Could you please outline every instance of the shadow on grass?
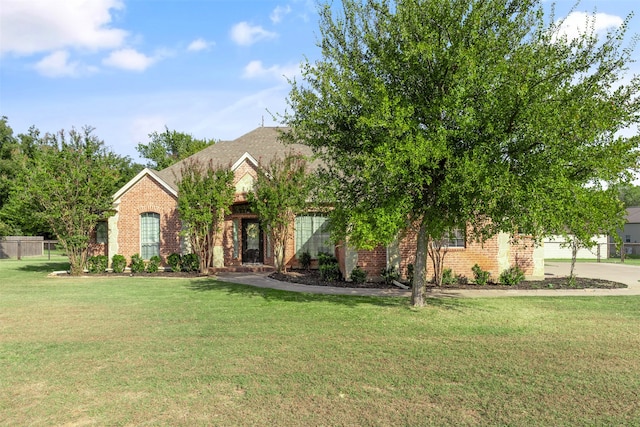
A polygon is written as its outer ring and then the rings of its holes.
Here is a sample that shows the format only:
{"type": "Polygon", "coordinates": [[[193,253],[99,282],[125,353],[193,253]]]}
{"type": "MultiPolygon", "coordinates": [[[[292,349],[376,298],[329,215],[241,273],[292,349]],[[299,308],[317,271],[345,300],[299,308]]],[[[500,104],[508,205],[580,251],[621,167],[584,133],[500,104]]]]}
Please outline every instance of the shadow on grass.
{"type": "MultiPolygon", "coordinates": [[[[303,303],[314,302],[326,302],[353,307],[364,304],[385,307],[403,307],[411,310],[409,298],[390,296],[364,296],[319,294],[279,290],[210,279],[191,280],[187,286],[188,289],[199,292],[216,291],[223,291],[233,295],[240,295],[250,297],[259,297],[269,301],[278,301],[303,303]]],[[[427,298],[427,305],[447,309],[459,310],[464,304],[460,299],[453,297],[427,298]]]]}
{"type": "MultiPolygon", "coordinates": [[[[69,262],[40,262],[35,263],[31,263],[21,266],[16,269],[19,271],[30,272],[47,273],[51,273],[55,271],[64,271],[69,270],[69,262]]],[[[26,261],[27,263],[30,261],[26,261]]]]}

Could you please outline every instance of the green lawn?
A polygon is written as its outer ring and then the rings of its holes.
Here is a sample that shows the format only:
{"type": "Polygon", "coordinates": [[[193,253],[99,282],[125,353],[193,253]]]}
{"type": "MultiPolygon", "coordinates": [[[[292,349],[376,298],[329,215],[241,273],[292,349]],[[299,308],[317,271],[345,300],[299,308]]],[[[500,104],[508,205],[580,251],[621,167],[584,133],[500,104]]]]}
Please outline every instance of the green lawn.
{"type": "Polygon", "coordinates": [[[0,261],[0,425],[285,425],[547,425],[640,425],[640,297],[430,299],[430,307],[414,311],[404,299],[327,296],[281,292],[202,279],[119,278],[47,278],[48,271],[66,268],[65,264],[43,260],[0,261]]]}

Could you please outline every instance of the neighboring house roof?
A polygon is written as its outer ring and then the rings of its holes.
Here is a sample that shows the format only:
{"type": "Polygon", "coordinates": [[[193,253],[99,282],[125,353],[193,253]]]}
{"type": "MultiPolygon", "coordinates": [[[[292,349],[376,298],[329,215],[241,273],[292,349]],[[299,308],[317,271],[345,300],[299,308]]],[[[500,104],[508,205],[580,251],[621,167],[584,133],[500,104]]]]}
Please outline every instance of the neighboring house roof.
{"type": "Polygon", "coordinates": [[[256,165],[260,162],[267,162],[277,156],[282,157],[291,151],[310,157],[313,153],[310,147],[300,144],[285,144],[280,141],[280,134],[289,130],[285,127],[260,127],[232,141],[221,141],[206,148],[185,159],[157,172],[157,176],[177,192],[177,182],[180,178],[182,168],[186,163],[194,160],[206,164],[211,160],[214,166],[237,168],[245,159],[256,165]]]}
{"type": "Polygon", "coordinates": [[[627,208],[626,224],[627,223],[640,223],[640,207],[629,207],[631,208],[627,208]]]}

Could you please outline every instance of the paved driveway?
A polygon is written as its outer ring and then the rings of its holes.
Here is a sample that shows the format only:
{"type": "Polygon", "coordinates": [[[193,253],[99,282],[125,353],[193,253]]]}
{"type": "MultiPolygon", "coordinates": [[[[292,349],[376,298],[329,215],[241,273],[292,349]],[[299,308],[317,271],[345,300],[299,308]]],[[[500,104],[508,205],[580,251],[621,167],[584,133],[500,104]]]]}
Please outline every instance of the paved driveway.
{"type": "MultiPolygon", "coordinates": [[[[555,290],[548,289],[530,290],[458,290],[432,291],[427,294],[431,297],[493,297],[516,296],[561,296],[565,295],[578,296],[640,295],[640,266],[634,266],[604,263],[577,263],[575,272],[577,276],[605,279],[627,284],[629,288],[621,289],[577,289],[555,290]]],[[[266,273],[223,273],[218,275],[218,279],[231,282],[248,284],[253,286],[300,292],[341,295],[384,296],[410,296],[410,291],[390,289],[368,289],[338,288],[318,286],[310,286],[279,281],[268,278],[266,273]]],[[[546,277],[561,277],[569,275],[570,263],[565,262],[545,263],[546,277]]]]}
{"type": "MultiPolygon", "coordinates": [[[[636,289],[640,292],[640,266],[632,265],[605,263],[576,263],[575,270],[575,274],[579,277],[596,278],[620,282],[628,285],[630,289],[636,289]]],[[[545,274],[547,277],[560,276],[568,276],[570,269],[570,262],[545,262],[545,274]]]]}

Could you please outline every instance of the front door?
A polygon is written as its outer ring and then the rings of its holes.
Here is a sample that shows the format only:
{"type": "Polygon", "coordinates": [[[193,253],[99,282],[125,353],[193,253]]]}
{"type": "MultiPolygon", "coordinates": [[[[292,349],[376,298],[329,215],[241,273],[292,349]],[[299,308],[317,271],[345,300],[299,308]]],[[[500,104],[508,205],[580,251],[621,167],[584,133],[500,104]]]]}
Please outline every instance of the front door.
{"type": "Polygon", "coordinates": [[[242,219],[242,263],[263,263],[263,235],[258,219],[242,219]]]}

